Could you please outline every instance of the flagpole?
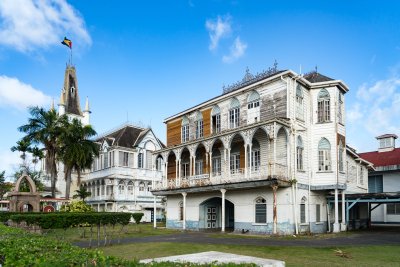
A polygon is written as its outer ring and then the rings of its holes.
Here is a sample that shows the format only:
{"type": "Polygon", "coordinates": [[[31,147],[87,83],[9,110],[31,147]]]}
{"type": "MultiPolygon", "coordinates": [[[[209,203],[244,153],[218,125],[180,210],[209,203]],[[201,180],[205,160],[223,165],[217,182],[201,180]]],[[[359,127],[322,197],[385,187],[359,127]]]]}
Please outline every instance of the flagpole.
{"type": "Polygon", "coordinates": [[[72,46],[70,49],[70,64],[72,67],[72,46]]]}

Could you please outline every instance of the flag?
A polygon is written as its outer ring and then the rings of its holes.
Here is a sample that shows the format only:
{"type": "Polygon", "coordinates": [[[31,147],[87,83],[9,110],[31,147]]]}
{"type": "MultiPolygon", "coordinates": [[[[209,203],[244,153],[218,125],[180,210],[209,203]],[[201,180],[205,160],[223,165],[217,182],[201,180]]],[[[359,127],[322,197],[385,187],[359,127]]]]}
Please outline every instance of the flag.
{"type": "Polygon", "coordinates": [[[65,37],[64,36],[64,40],[60,43],[67,46],[71,49],[72,49],[72,41],[68,39],[65,37]]]}

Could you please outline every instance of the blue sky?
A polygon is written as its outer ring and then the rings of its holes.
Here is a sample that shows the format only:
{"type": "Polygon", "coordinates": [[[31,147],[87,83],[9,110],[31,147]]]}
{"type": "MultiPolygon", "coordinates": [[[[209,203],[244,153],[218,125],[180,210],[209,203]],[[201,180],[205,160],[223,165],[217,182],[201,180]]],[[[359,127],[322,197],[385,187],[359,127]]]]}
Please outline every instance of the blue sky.
{"type": "Polygon", "coordinates": [[[162,121],[167,117],[221,93],[223,84],[231,84],[242,78],[247,67],[254,73],[267,69],[277,60],[278,68],[306,72],[313,70],[318,66],[318,72],[333,78],[342,80],[351,88],[346,96],[347,126],[347,142],[361,151],[375,150],[378,146],[374,136],[385,133],[400,134],[400,21],[398,1],[361,1],[284,1],[198,1],[132,1],[0,0],[0,113],[1,129],[0,150],[0,170],[6,170],[9,175],[18,161],[18,154],[9,150],[22,135],[16,129],[28,119],[26,107],[32,105],[49,106],[52,98],[58,103],[69,50],[59,42],[66,36],[73,41],[73,62],[76,66],[82,106],[86,96],[89,97],[92,113],[91,123],[99,134],[118,126],[127,121],[140,122],[146,126],[150,125],[161,140],[165,140],[165,126],[162,121]]]}

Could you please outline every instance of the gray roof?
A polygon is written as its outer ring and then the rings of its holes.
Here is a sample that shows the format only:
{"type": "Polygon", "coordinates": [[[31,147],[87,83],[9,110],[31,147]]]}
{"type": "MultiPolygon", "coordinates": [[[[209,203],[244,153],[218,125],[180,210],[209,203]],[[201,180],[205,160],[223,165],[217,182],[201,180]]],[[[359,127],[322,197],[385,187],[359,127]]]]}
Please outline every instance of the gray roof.
{"type": "Polygon", "coordinates": [[[312,72],[308,73],[304,75],[304,78],[310,82],[313,83],[323,82],[335,80],[331,78],[323,75],[315,71],[312,72]]]}

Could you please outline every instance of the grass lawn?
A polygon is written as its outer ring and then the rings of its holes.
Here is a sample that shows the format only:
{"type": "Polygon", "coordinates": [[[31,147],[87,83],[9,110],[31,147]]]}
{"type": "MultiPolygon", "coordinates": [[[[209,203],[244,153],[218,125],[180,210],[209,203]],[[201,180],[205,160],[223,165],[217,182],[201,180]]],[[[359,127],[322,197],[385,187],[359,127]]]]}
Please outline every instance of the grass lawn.
{"type": "MultiPolygon", "coordinates": [[[[165,235],[178,232],[174,230],[162,228],[153,229],[153,224],[130,224],[125,227],[121,233],[121,238],[132,237],[140,237],[158,235],[165,235]]],[[[79,228],[71,228],[66,230],[60,229],[49,230],[45,235],[49,237],[70,242],[85,241],[89,241],[90,237],[90,227],[83,227],[79,228]],[[83,237],[83,232],[85,232],[85,237],[83,237]]],[[[113,230],[111,226],[108,226],[106,230],[108,237],[112,236],[113,240],[117,238],[120,232],[121,226],[117,225],[113,230]]],[[[97,228],[93,226],[93,240],[97,240],[97,228]]],[[[104,238],[104,230],[102,227],[100,230],[100,239],[103,240],[104,238]]],[[[165,224],[157,224],[158,227],[163,227],[165,224]]]]}
{"type": "Polygon", "coordinates": [[[349,247],[340,247],[338,248],[347,254],[348,258],[335,255],[336,248],[320,247],[281,247],[230,245],[223,245],[176,243],[159,242],[155,243],[150,243],[130,244],[99,248],[107,255],[111,255],[127,259],[142,259],[192,253],[208,251],[217,251],[273,259],[282,260],[286,262],[286,266],[368,266],[399,266],[400,260],[400,246],[371,246],[349,247]]]}

